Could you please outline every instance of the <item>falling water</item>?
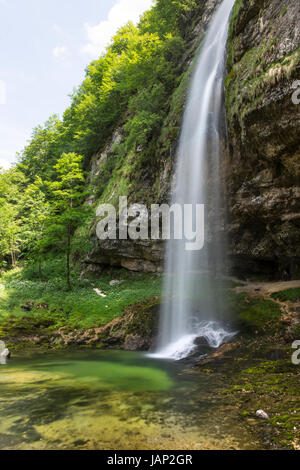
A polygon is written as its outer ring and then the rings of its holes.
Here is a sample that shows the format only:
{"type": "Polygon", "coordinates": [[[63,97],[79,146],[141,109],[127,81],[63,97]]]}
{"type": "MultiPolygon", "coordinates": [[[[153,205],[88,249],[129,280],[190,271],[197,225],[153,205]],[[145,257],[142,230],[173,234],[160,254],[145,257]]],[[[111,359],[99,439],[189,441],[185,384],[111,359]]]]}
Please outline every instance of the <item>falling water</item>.
{"type": "Polygon", "coordinates": [[[219,172],[221,155],[222,124],[224,124],[223,104],[226,46],[229,20],[234,0],[224,0],[212,20],[201,50],[193,76],[185,112],[179,145],[175,188],[172,203],[189,204],[205,204],[205,247],[200,251],[186,251],[186,240],[170,240],[167,247],[165,291],[167,300],[162,308],[159,345],[156,356],[178,359],[187,356],[196,348],[194,342],[197,337],[204,336],[212,347],[217,347],[233,335],[219,320],[222,305],[219,297],[215,290],[214,282],[208,273],[212,271],[216,274],[223,264],[224,242],[218,234],[221,221],[221,185],[219,172]]]}

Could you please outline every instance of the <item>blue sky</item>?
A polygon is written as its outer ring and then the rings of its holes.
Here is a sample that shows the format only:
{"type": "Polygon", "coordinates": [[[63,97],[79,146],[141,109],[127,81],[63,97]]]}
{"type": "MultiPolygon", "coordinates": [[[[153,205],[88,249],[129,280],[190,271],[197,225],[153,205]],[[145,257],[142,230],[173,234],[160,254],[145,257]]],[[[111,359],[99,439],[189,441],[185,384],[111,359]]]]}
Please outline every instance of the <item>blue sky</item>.
{"type": "Polygon", "coordinates": [[[118,28],[130,20],[136,22],[140,14],[151,6],[153,0],[0,0],[0,167],[7,168],[15,159],[15,154],[23,148],[29,138],[34,127],[45,122],[54,113],[61,114],[69,103],[69,95],[74,87],[78,86],[84,77],[84,69],[89,62],[103,53],[112,36],[118,28]]]}

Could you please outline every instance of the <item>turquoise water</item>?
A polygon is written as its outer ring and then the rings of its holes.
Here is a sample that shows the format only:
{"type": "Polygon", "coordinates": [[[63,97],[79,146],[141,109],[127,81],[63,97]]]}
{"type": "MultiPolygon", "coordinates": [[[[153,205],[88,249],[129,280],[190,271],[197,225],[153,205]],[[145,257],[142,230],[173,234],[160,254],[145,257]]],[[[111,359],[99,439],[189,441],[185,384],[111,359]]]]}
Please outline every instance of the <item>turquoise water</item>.
{"type": "Polygon", "coordinates": [[[129,449],[176,449],[257,448],[259,444],[246,428],[231,404],[217,398],[222,381],[218,375],[213,377],[188,368],[182,364],[151,359],[142,354],[112,351],[71,351],[67,352],[28,353],[24,356],[11,359],[7,365],[0,368],[0,449],[129,449]]]}

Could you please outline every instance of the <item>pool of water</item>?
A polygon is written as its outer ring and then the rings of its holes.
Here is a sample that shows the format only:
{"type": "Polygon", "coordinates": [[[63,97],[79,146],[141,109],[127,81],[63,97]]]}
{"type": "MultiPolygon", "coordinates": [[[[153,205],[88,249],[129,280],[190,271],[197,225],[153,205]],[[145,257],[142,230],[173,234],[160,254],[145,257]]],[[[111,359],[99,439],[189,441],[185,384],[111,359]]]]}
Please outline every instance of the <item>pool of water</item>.
{"type": "Polygon", "coordinates": [[[33,352],[11,359],[6,366],[0,366],[0,449],[70,449],[141,450],[176,449],[180,450],[207,449],[250,449],[259,448],[260,444],[250,430],[246,428],[237,410],[228,399],[220,398],[218,391],[224,384],[224,378],[218,374],[205,374],[198,370],[188,369],[186,365],[169,361],[154,359],[138,353],[111,351],[33,352]]]}

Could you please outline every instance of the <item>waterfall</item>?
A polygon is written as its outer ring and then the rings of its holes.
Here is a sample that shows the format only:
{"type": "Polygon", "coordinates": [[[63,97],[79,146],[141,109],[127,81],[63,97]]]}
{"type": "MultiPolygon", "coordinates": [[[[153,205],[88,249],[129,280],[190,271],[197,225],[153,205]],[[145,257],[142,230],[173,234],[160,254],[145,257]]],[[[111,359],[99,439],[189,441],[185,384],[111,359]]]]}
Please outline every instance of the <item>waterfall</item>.
{"type": "Polygon", "coordinates": [[[183,121],[177,157],[176,176],[172,203],[187,204],[205,204],[205,247],[200,251],[186,251],[186,240],[169,240],[167,246],[164,289],[166,299],[162,306],[159,343],[156,356],[179,359],[188,355],[196,348],[194,342],[197,337],[205,337],[212,347],[217,347],[233,335],[220,321],[222,310],[222,300],[216,290],[215,282],[209,273],[213,270],[216,274],[223,264],[224,242],[218,233],[221,219],[221,192],[220,173],[222,124],[224,129],[224,83],[226,48],[229,20],[234,0],[224,0],[213,17],[200,52],[191,83],[183,121]]]}

